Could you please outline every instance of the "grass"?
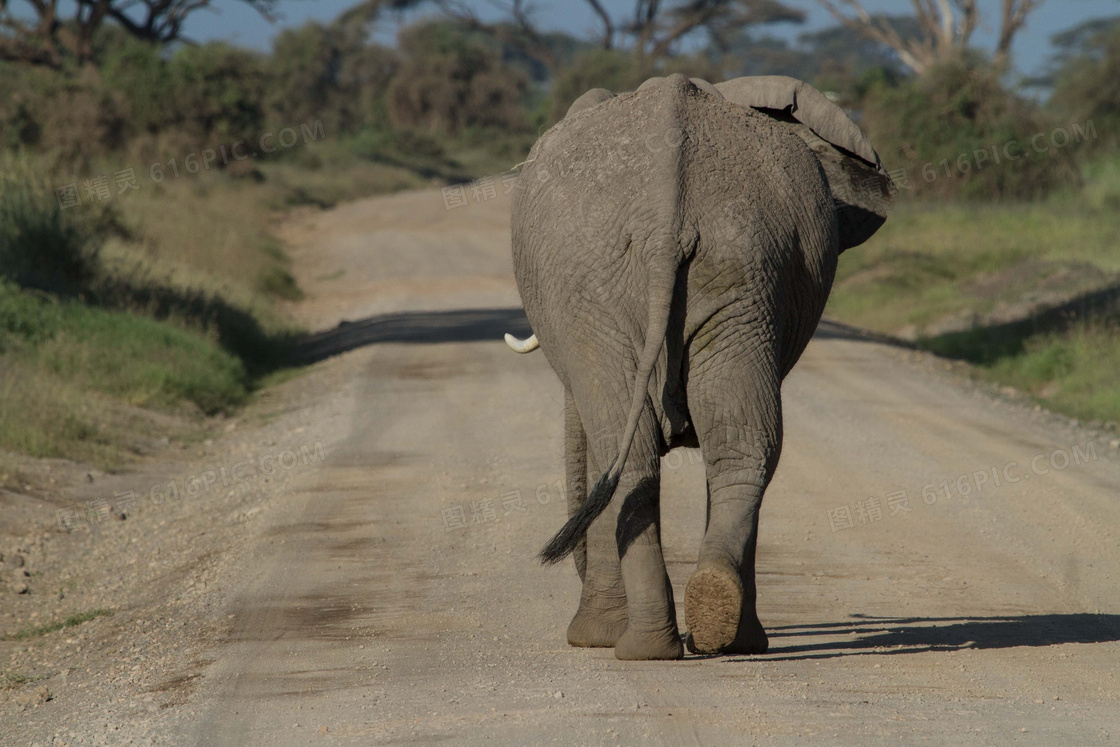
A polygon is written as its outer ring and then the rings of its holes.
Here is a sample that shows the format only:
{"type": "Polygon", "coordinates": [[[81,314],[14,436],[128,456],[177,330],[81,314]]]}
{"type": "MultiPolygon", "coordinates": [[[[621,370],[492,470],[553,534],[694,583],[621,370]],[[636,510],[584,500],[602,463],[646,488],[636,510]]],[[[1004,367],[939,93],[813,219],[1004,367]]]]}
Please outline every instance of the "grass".
{"type": "Polygon", "coordinates": [[[24,366],[53,375],[84,389],[111,395],[129,404],[169,410],[189,402],[208,415],[230,409],[244,402],[250,386],[244,364],[231,354],[220,349],[211,338],[190,329],[129,313],[110,311],[71,301],[55,302],[21,291],[12,284],[0,284],[0,330],[18,329],[7,336],[6,344],[24,366]]]}
{"type": "Polygon", "coordinates": [[[36,457],[81,459],[103,469],[115,469],[141,444],[161,438],[182,438],[185,425],[199,420],[200,415],[234,410],[246,400],[253,384],[242,362],[205,334],[171,322],[162,322],[131,313],[109,311],[71,301],[51,301],[8,284],[0,284],[0,381],[0,448],[36,457]],[[177,418],[160,417],[159,412],[178,414],[177,418]]]}
{"type": "Polygon", "coordinates": [[[277,298],[291,299],[299,294],[288,268],[288,257],[271,233],[271,210],[265,203],[269,198],[255,183],[218,174],[203,174],[157,184],[143,183],[141,190],[122,196],[117,204],[123,222],[129,227],[128,236],[114,236],[105,243],[102,263],[105,274],[134,286],[159,286],[207,292],[255,315],[267,327],[281,327],[281,320],[272,305],[277,298]]]}
{"type": "Polygon", "coordinates": [[[851,323],[891,333],[913,325],[919,333],[926,326],[952,315],[986,314],[1000,306],[1017,302],[1041,287],[1052,287],[1056,293],[1081,291],[1100,286],[1111,274],[1120,273],[1120,212],[1094,210],[1084,204],[1055,202],[1050,204],[999,204],[979,205],[902,202],[881,229],[868,243],[842,254],[827,313],[851,323]]]}
{"type": "Polygon", "coordinates": [[[17,688],[25,684],[35,681],[36,678],[29,676],[19,672],[11,671],[4,672],[2,677],[0,677],[0,689],[10,689],[17,688]]]}
{"type": "MultiPolygon", "coordinates": [[[[354,197],[425,186],[429,181],[413,169],[356,157],[341,143],[311,143],[292,158],[253,165],[242,171],[211,171],[153,182],[144,168],[136,167],[139,188],[97,203],[61,210],[51,185],[78,182],[94,174],[62,173],[28,157],[0,153],[0,450],[38,458],[72,458],[112,471],[164,439],[191,440],[208,415],[231,412],[245,403],[254,391],[299,374],[285,366],[285,350],[299,331],[291,327],[281,302],[297,301],[304,295],[292,275],[285,247],[272,235],[278,211],[304,205],[326,207],[354,197]]],[[[112,174],[123,164],[110,160],[92,165],[93,172],[112,174]]]]}
{"type": "Polygon", "coordinates": [[[1088,421],[1120,421],[1120,331],[1115,322],[1096,320],[1079,322],[1064,330],[1033,334],[1021,334],[980,329],[944,335],[920,341],[923,346],[944,356],[968,361],[976,365],[976,375],[986,380],[1025,391],[1048,408],[1088,421]]]}
{"type": "Polygon", "coordinates": [[[1049,408],[1087,421],[1120,421],[1120,311],[1115,303],[1064,317],[1040,312],[1063,302],[1120,285],[1120,192],[1120,160],[1093,165],[1083,191],[1032,204],[957,204],[902,200],[882,229],[865,245],[849,250],[841,258],[826,314],[845,322],[914,339],[918,345],[944,356],[973,363],[976,377],[1023,391],[1049,408]]]}
{"type": "Polygon", "coordinates": [[[63,294],[76,294],[91,279],[95,270],[98,253],[91,227],[65,213],[57,200],[51,198],[49,187],[26,158],[5,158],[0,163],[0,276],[25,286],[63,294]]]}
{"type": "Polygon", "coordinates": [[[110,616],[114,613],[108,609],[100,608],[70,615],[53,623],[25,628],[5,637],[6,640],[25,640],[40,637],[68,628],[78,626],[103,616],[110,616]]]}
{"type": "Polygon", "coordinates": [[[253,391],[299,375],[300,369],[285,368],[285,352],[297,333],[286,316],[284,303],[303,298],[283,245],[273,235],[279,212],[306,206],[325,208],[356,198],[431,185],[433,179],[459,180],[507,169],[522,158],[530,143],[469,134],[454,142],[428,142],[423,134],[369,135],[306,144],[281,158],[153,181],[139,153],[123,153],[88,165],[82,174],[23,155],[0,152],[0,450],[41,458],[75,458],[106,470],[118,470],[132,452],[145,453],[151,441],[190,440],[208,415],[231,412],[245,403],[253,391]],[[92,204],[83,192],[81,205],[62,210],[53,187],[117,171],[134,165],[138,188],[92,204]],[[400,137],[417,141],[410,156],[400,137]]]}

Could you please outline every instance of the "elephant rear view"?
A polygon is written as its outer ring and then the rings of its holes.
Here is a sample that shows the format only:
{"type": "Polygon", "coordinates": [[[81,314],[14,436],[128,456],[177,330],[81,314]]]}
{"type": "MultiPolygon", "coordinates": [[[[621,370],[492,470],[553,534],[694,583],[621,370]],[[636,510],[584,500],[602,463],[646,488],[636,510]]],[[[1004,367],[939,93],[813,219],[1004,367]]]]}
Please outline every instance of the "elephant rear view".
{"type": "Polygon", "coordinates": [[[635,92],[618,95],[597,88],[575,101],[564,120],[540,137],[522,169],[513,204],[513,254],[517,284],[537,342],[510,341],[522,353],[540,347],[565,388],[565,448],[570,520],[541,552],[548,563],[573,553],[584,589],[567,637],[574,646],[612,646],[622,659],[671,659],[683,656],[671,589],[660,547],[659,512],[660,457],[675,446],[700,446],[706,463],[708,519],[698,562],[685,594],[689,649],[700,653],[765,652],[768,641],[755,612],[754,559],[761,499],[778,463],[782,443],[781,383],[801,354],[820,320],[841,250],[865,241],[883,222],[893,187],[860,130],[818,91],[789,77],[743,78],[717,85],[676,75],[648,80],[635,92]]]}

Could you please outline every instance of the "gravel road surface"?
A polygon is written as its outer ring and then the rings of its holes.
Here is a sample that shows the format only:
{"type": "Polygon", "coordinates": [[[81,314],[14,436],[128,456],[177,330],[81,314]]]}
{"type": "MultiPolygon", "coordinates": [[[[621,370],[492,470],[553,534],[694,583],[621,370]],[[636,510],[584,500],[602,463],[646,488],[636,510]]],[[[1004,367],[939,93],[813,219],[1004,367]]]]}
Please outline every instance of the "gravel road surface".
{"type": "MultiPolygon", "coordinates": [[[[223,590],[204,611],[156,606],[156,613],[217,622],[148,643],[151,660],[178,660],[191,685],[170,702],[158,689],[117,688],[121,704],[154,692],[159,706],[81,720],[55,738],[47,711],[101,714],[101,707],[62,687],[52,702],[4,711],[11,743],[136,743],[234,745],[421,743],[689,744],[918,743],[1101,744],[1120,736],[1120,462],[1108,438],[1011,396],[974,387],[937,359],[825,322],[784,387],[786,434],[781,466],[763,504],[758,562],[759,614],[771,637],[770,653],[655,663],[619,662],[610,650],[569,648],[563,636],[580,591],[572,564],[542,568],[533,555],[562,523],[562,391],[542,355],[517,356],[500,341],[502,331],[524,329],[509,259],[508,200],[500,197],[448,211],[437,189],[368,200],[293,220],[284,228],[307,299],[294,312],[320,333],[303,351],[315,368],[280,391],[318,404],[292,407],[271,427],[303,429],[296,442],[324,442],[325,459],[292,473],[282,489],[259,495],[264,514],[215,552],[228,554],[209,583],[223,590]]],[[[704,489],[698,451],[679,450],[663,459],[663,539],[679,611],[702,536],[704,489]]],[[[105,636],[131,614],[126,606],[107,622],[105,636]]]]}

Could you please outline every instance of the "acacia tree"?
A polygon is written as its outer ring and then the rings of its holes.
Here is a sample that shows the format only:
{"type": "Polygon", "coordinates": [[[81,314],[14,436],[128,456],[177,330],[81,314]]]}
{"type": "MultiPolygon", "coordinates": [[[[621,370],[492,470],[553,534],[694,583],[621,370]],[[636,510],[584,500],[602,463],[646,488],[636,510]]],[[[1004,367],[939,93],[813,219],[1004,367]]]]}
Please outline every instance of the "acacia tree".
{"type": "MultiPolygon", "coordinates": [[[[659,0],[634,0],[633,12],[625,16],[613,16],[600,0],[584,0],[595,14],[602,27],[595,44],[606,50],[626,49],[651,62],[669,56],[683,39],[697,33],[705,33],[717,47],[722,47],[725,40],[749,26],[783,21],[802,22],[806,14],[775,0],[678,0],[674,2],[659,0]]],[[[524,0],[496,0],[491,4],[505,11],[501,22],[484,22],[463,0],[434,0],[444,12],[466,28],[487,33],[542,63],[554,74],[559,72],[560,63],[546,37],[538,30],[531,17],[532,7],[524,0]]]]}
{"type": "MultiPolygon", "coordinates": [[[[59,67],[68,57],[83,65],[91,60],[94,52],[93,40],[97,32],[106,21],[113,21],[135,37],[157,44],[167,44],[181,39],[183,22],[192,14],[200,10],[213,9],[211,0],[73,0],[61,5],[58,0],[24,0],[20,2],[0,0],[0,59],[54,67],[59,67]]],[[[272,11],[278,0],[238,0],[248,4],[270,20],[272,11]]]]}
{"type": "MultiPolygon", "coordinates": [[[[871,16],[858,0],[817,0],[838,22],[858,31],[866,37],[893,49],[905,65],[919,75],[924,74],[932,65],[956,58],[968,46],[970,38],[980,21],[980,14],[976,0],[912,0],[913,9],[921,31],[920,35],[908,38],[899,33],[887,17],[881,15],[871,16]]],[[[1044,0],[1001,0],[1001,17],[997,42],[992,61],[998,69],[1004,69],[1009,60],[1011,46],[1015,35],[1024,25],[1029,14],[1041,4],[1044,0]]]]}

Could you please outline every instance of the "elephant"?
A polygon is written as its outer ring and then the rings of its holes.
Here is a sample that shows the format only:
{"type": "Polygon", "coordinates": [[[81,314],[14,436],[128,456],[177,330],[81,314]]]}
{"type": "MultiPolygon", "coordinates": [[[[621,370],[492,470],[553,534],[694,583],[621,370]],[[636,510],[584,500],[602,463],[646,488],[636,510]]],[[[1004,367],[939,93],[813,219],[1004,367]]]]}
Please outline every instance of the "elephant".
{"type": "Polygon", "coordinates": [[[781,383],[801,355],[820,321],[841,251],[866,241],[883,223],[896,189],[865,135],[827,96],[801,81],[780,76],[746,77],[717,84],[676,74],[646,81],[636,91],[618,94],[594,88],[574,102],[563,119],[540,137],[521,166],[512,203],[512,250],[516,283],[534,335],[526,340],[506,339],[520,353],[540,348],[564,388],[565,468],[569,519],[539,555],[548,564],[573,554],[583,591],[566,635],[572,646],[612,647],[620,660],[681,659],[685,647],[697,654],[763,654],[769,643],[756,611],[755,558],[761,500],[779,461],[783,435],[781,383]],[[684,596],[687,636],[682,642],[660,542],[659,494],[660,458],[676,446],[700,447],[705,465],[708,512],[699,557],[684,596]]]}

